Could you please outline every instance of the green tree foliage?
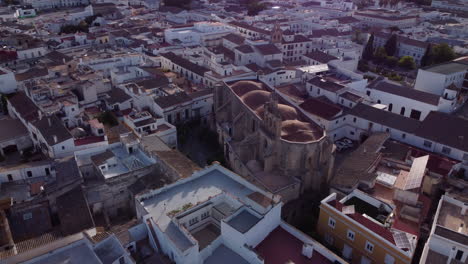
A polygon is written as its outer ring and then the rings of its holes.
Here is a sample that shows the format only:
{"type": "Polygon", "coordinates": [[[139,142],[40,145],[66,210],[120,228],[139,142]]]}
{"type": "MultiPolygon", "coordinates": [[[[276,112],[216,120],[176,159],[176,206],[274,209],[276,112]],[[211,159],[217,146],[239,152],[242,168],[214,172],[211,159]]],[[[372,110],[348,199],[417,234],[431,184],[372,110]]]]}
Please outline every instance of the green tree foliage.
{"type": "Polygon", "coordinates": [[[428,66],[432,64],[433,64],[434,57],[433,54],[432,50],[433,48],[431,44],[429,44],[426,49],[425,53],[421,59],[421,66],[428,66]]]}
{"type": "Polygon", "coordinates": [[[396,57],[392,56],[387,56],[385,60],[385,65],[387,65],[389,67],[395,67],[397,65],[398,61],[398,59],[396,57]]]}
{"type": "Polygon", "coordinates": [[[8,114],[7,100],[7,96],[3,94],[2,94],[0,98],[0,104],[1,110],[4,114],[8,114]]]}
{"type": "Polygon", "coordinates": [[[164,0],[163,2],[165,6],[169,6],[178,7],[184,9],[189,9],[191,2],[191,0],[164,0]]]}
{"type": "Polygon", "coordinates": [[[112,113],[108,111],[101,113],[98,118],[99,121],[104,124],[107,125],[112,126],[110,127],[118,125],[118,121],[112,113]]]}
{"type": "Polygon", "coordinates": [[[379,47],[376,51],[374,55],[374,60],[379,63],[384,62],[387,57],[387,53],[384,47],[379,47]]]}
{"type": "Polygon", "coordinates": [[[266,4],[262,3],[259,1],[250,1],[247,5],[247,11],[248,9],[247,15],[249,16],[253,16],[258,15],[258,13],[266,9],[266,4]]]}
{"type": "Polygon", "coordinates": [[[398,66],[409,70],[417,68],[416,67],[416,65],[414,61],[413,57],[409,56],[402,56],[398,62],[398,66]]]}
{"type": "Polygon", "coordinates": [[[10,5],[18,5],[20,4],[19,0],[4,0],[4,2],[7,6],[10,5]]]}
{"type": "Polygon", "coordinates": [[[391,34],[393,35],[389,38],[384,46],[385,48],[385,50],[388,56],[394,56],[396,52],[397,46],[397,35],[393,34],[391,34]]]}
{"type": "Polygon", "coordinates": [[[374,47],[373,49],[374,38],[374,34],[372,34],[369,39],[364,49],[362,57],[365,60],[369,60],[373,59],[374,47]]]}
{"type": "Polygon", "coordinates": [[[456,55],[452,48],[448,45],[448,44],[444,43],[442,44],[436,45],[432,48],[433,58],[433,62],[436,64],[445,62],[450,61],[456,58],[456,55]]]}

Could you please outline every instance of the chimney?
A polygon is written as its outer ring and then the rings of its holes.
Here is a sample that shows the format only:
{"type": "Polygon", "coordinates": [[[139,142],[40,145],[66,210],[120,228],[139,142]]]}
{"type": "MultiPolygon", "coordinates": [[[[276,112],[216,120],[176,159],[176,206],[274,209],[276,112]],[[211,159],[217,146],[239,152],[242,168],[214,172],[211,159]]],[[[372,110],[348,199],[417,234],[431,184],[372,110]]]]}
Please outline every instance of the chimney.
{"type": "Polygon", "coordinates": [[[308,258],[310,259],[312,257],[313,253],[313,245],[305,243],[304,242],[302,249],[302,254],[308,258]]]}
{"type": "Polygon", "coordinates": [[[466,214],[467,216],[468,203],[464,203],[462,206],[461,213],[461,215],[465,216],[466,214]]]}
{"type": "Polygon", "coordinates": [[[56,135],[53,135],[54,144],[55,143],[59,142],[58,141],[58,139],[56,135]]]}

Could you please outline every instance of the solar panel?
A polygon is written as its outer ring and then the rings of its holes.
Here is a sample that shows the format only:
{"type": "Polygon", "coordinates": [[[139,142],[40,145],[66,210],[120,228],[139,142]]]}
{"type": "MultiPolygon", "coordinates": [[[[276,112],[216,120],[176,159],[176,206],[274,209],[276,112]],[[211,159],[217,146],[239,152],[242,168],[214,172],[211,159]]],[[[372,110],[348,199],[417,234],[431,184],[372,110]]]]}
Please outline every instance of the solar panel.
{"type": "Polygon", "coordinates": [[[401,248],[402,249],[406,249],[404,248],[411,250],[412,248],[412,246],[408,238],[406,233],[397,231],[393,233],[393,237],[395,241],[397,247],[401,248]]]}
{"type": "Polygon", "coordinates": [[[354,205],[348,205],[350,206],[345,206],[342,208],[342,212],[345,214],[354,214],[355,212],[355,210],[354,205]]]}
{"type": "Polygon", "coordinates": [[[423,178],[425,174],[426,168],[428,162],[429,156],[427,155],[422,157],[416,158],[414,160],[412,166],[403,187],[403,190],[409,190],[413,189],[418,188],[421,186],[423,178]]]}

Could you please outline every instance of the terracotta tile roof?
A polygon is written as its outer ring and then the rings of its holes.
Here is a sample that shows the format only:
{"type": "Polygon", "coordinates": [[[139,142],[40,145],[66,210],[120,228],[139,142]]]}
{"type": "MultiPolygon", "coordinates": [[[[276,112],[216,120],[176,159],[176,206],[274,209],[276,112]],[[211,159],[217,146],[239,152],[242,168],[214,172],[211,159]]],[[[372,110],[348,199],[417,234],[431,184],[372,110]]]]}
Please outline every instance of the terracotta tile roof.
{"type": "Polygon", "coordinates": [[[340,107],[334,104],[327,103],[325,102],[312,97],[310,97],[302,103],[298,105],[306,111],[312,114],[323,118],[327,120],[333,120],[342,110],[340,107]]]}
{"type": "Polygon", "coordinates": [[[439,112],[431,111],[421,123],[421,124],[415,132],[416,135],[423,138],[434,141],[440,144],[455,148],[460,150],[468,152],[468,120],[463,119],[449,114],[439,112]]]}
{"type": "Polygon", "coordinates": [[[249,53],[253,53],[254,51],[250,45],[245,44],[240,46],[239,46],[234,49],[241,51],[239,52],[241,52],[245,54],[249,53]]]}
{"type": "Polygon", "coordinates": [[[37,120],[39,115],[38,113],[39,109],[33,101],[23,92],[18,92],[10,98],[8,100],[9,102],[20,116],[24,119],[31,122],[32,121],[37,120]]]}
{"type": "Polygon", "coordinates": [[[337,60],[338,58],[334,56],[328,54],[317,50],[318,51],[313,51],[308,53],[303,56],[305,56],[316,61],[323,63],[327,63],[332,60],[337,60]]]}
{"type": "Polygon", "coordinates": [[[283,264],[287,263],[304,264],[331,264],[334,263],[322,255],[318,251],[314,251],[310,259],[302,254],[303,242],[281,227],[277,227],[261,242],[256,246],[255,250],[263,259],[265,264],[283,264]]]}
{"type": "Polygon", "coordinates": [[[231,33],[223,37],[225,39],[236,44],[241,45],[244,43],[245,39],[245,38],[237,34],[231,33]]]}
{"type": "Polygon", "coordinates": [[[308,83],[309,83],[323,89],[327,90],[331,92],[336,92],[346,87],[340,84],[323,79],[319,77],[314,77],[314,78],[308,81],[308,83]]]}
{"type": "Polygon", "coordinates": [[[94,222],[84,194],[81,188],[81,186],[77,186],[72,190],[58,197],[56,202],[57,204],[57,209],[61,228],[63,235],[69,235],[80,232],[86,229],[94,227],[94,222]]]}
{"type": "Polygon", "coordinates": [[[181,104],[186,103],[191,101],[191,97],[184,92],[166,96],[161,96],[155,99],[155,103],[162,108],[167,108],[181,104]]]}
{"type": "Polygon", "coordinates": [[[417,101],[437,106],[439,102],[440,97],[434,94],[421,91],[408,87],[397,85],[389,82],[383,81],[376,84],[373,89],[392,94],[408,98],[417,101]]]}
{"type": "Polygon", "coordinates": [[[210,70],[202,66],[198,65],[171,52],[167,52],[169,53],[161,53],[161,56],[169,60],[173,63],[178,65],[183,68],[193,72],[201,76],[205,76],[203,75],[210,70]]]}
{"type": "Polygon", "coordinates": [[[276,45],[272,44],[264,44],[260,45],[255,45],[254,47],[263,55],[267,55],[280,54],[282,53],[278,48],[276,45]]]}

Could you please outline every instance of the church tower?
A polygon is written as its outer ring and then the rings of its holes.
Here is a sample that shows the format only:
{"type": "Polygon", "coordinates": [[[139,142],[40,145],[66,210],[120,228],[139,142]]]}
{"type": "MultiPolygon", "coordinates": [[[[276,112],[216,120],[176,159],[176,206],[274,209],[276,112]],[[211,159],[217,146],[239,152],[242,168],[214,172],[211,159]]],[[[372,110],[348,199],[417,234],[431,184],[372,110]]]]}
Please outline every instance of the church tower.
{"type": "Polygon", "coordinates": [[[283,32],[278,22],[276,22],[271,34],[271,41],[274,43],[281,43],[283,38],[283,32]]]}

